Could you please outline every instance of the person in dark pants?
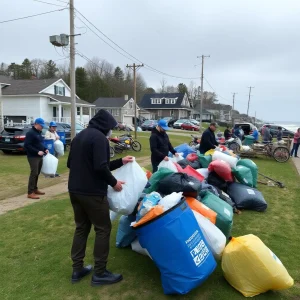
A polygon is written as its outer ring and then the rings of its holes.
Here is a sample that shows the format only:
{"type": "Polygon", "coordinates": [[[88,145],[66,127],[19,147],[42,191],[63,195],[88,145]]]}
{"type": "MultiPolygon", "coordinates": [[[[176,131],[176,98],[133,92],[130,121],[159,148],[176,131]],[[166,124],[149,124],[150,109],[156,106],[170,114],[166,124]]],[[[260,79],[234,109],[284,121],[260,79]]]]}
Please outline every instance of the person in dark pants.
{"type": "Polygon", "coordinates": [[[25,140],[24,147],[26,151],[28,161],[30,166],[30,171],[31,169],[28,185],[28,198],[33,199],[39,199],[39,195],[43,195],[46,194],[38,189],[38,177],[39,177],[43,162],[43,156],[49,152],[45,147],[43,143],[43,139],[41,134],[45,124],[44,120],[41,118],[37,118],[31,130],[27,132],[25,140]]]}
{"type": "Polygon", "coordinates": [[[294,157],[298,158],[298,151],[300,143],[299,144],[300,138],[300,128],[298,128],[298,129],[294,136],[293,143],[293,147],[291,151],[291,154],[289,155],[293,156],[294,154],[294,157]]]}
{"type": "Polygon", "coordinates": [[[169,150],[173,155],[178,156],[178,155],[171,144],[168,136],[165,132],[170,129],[168,126],[167,121],[163,119],[159,121],[157,126],[152,131],[150,139],[151,160],[153,172],[154,173],[158,170],[158,166],[162,160],[168,161],[169,160],[168,156],[169,150]]]}
{"type": "Polygon", "coordinates": [[[116,180],[111,171],[121,167],[125,164],[133,161],[133,157],[128,156],[122,159],[118,159],[110,162],[110,152],[108,138],[113,130],[117,125],[116,120],[105,110],[100,110],[90,121],[88,127],[80,132],[72,141],[69,155],[67,165],[70,170],[69,177],[68,187],[76,225],[71,252],[71,257],[73,261],[73,270],[71,281],[75,284],[92,271],[92,266],[84,267],[84,260],[86,249],[87,239],[93,224],[96,235],[94,246],[94,257],[95,263],[92,281],[93,286],[117,283],[123,279],[122,275],[118,274],[113,274],[106,269],[106,266],[109,253],[109,244],[111,229],[111,224],[107,194],[108,184],[116,191],[121,191],[123,182],[116,180]]]}
{"type": "Polygon", "coordinates": [[[231,137],[231,133],[229,127],[230,126],[227,126],[224,132],[224,134],[225,140],[229,140],[231,137]]]}
{"type": "Polygon", "coordinates": [[[218,144],[215,137],[215,132],[217,128],[217,124],[214,122],[212,122],[209,127],[203,133],[201,139],[200,146],[199,150],[201,154],[205,154],[208,151],[212,149],[215,149],[218,145],[218,144]]]}

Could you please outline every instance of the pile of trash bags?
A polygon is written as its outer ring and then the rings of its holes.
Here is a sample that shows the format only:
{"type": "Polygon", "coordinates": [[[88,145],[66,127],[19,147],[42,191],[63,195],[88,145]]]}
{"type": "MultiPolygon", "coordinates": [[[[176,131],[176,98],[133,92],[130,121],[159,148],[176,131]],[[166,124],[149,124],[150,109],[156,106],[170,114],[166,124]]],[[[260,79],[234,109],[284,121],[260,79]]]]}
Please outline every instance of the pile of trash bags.
{"type": "Polygon", "coordinates": [[[253,296],[271,289],[277,290],[293,286],[293,280],[273,252],[267,248],[259,238],[252,235],[236,238],[232,238],[232,231],[234,214],[246,209],[263,213],[267,208],[267,204],[261,192],[256,189],[257,183],[258,168],[254,162],[248,159],[240,159],[231,153],[227,148],[223,147],[204,155],[194,152],[187,151],[185,145],[181,145],[182,155],[178,157],[173,157],[166,161],[162,161],[155,173],[150,176],[148,171],[141,168],[136,162],[123,166],[114,173],[117,179],[126,181],[122,192],[118,193],[109,188],[108,195],[112,219],[120,216],[115,244],[119,248],[131,247],[133,251],[149,257],[153,261],[160,271],[163,290],[165,294],[186,294],[203,283],[215,270],[217,262],[221,260],[222,267],[226,280],[236,289],[246,296],[253,296]],[[196,161],[199,168],[192,168],[196,161]]]}

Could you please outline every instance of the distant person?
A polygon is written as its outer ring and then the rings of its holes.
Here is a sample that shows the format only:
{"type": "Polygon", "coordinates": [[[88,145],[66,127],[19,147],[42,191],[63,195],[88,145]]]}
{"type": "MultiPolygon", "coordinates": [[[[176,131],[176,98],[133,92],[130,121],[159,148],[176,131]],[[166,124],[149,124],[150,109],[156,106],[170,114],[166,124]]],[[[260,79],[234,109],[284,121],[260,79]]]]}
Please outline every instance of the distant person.
{"type": "Polygon", "coordinates": [[[30,166],[30,171],[31,169],[28,185],[28,198],[33,199],[39,199],[39,195],[44,195],[45,193],[40,191],[37,186],[38,182],[38,177],[39,177],[43,162],[43,156],[49,152],[43,143],[42,130],[45,126],[45,121],[41,118],[37,118],[31,130],[27,132],[25,140],[24,147],[26,151],[28,161],[30,166]]]}
{"type": "Polygon", "coordinates": [[[298,151],[300,143],[300,128],[298,128],[298,129],[294,136],[293,143],[293,147],[291,152],[291,156],[297,157],[298,159],[298,151]]]}
{"type": "Polygon", "coordinates": [[[199,149],[201,154],[205,154],[208,151],[212,149],[214,149],[218,146],[218,142],[216,141],[215,132],[218,126],[217,127],[217,123],[213,122],[212,122],[209,127],[203,133],[201,138],[200,147],[199,149]]]}
{"type": "MultiPolygon", "coordinates": [[[[45,136],[45,140],[53,140],[53,142],[60,139],[59,134],[58,136],[56,129],[57,131],[57,126],[56,122],[52,121],[49,125],[49,129],[46,131],[45,136]]],[[[56,172],[55,176],[52,175],[51,177],[57,177],[61,176],[57,173],[56,172]]],[[[58,158],[58,154],[55,150],[54,153],[54,154],[56,158],[58,158]]]]}
{"type": "Polygon", "coordinates": [[[280,140],[281,142],[283,138],[283,134],[282,127],[278,127],[277,138],[278,143],[280,140]]]}
{"type": "Polygon", "coordinates": [[[225,140],[229,140],[231,137],[231,133],[229,128],[231,127],[227,126],[224,132],[224,134],[225,140]]]}
{"type": "Polygon", "coordinates": [[[263,141],[264,143],[268,143],[272,141],[272,138],[270,130],[270,125],[266,125],[264,130],[263,133],[263,141]]]}
{"type": "Polygon", "coordinates": [[[71,281],[74,283],[78,282],[92,271],[92,266],[84,266],[84,260],[86,252],[86,248],[88,237],[93,224],[95,232],[94,253],[94,274],[91,282],[93,286],[99,286],[117,283],[123,279],[122,275],[110,273],[107,269],[107,262],[109,251],[110,236],[112,227],[110,218],[109,205],[107,197],[108,186],[111,186],[116,192],[120,192],[125,182],[117,180],[111,172],[112,171],[128,163],[133,162],[134,158],[129,156],[111,161],[110,156],[109,143],[107,139],[111,134],[113,129],[117,126],[117,122],[110,113],[101,108],[97,113],[90,121],[88,127],[80,132],[72,141],[67,166],[70,170],[68,186],[70,198],[74,213],[74,217],[76,228],[73,239],[73,243],[71,251],[71,256],[73,263],[73,270],[71,281]]]}
{"type": "Polygon", "coordinates": [[[243,139],[243,131],[241,126],[237,125],[235,125],[234,130],[234,136],[238,138],[242,141],[243,139]]]}
{"type": "Polygon", "coordinates": [[[254,142],[258,142],[259,138],[259,134],[256,126],[255,128],[254,126],[253,133],[250,135],[254,137],[254,142]]]}
{"type": "Polygon", "coordinates": [[[180,156],[179,155],[175,150],[170,142],[169,138],[166,132],[166,131],[170,129],[168,126],[167,121],[163,119],[162,119],[160,120],[159,120],[157,125],[152,131],[150,139],[151,160],[153,173],[154,173],[158,170],[158,166],[162,160],[168,161],[169,160],[168,155],[169,152],[176,156],[180,156]]]}

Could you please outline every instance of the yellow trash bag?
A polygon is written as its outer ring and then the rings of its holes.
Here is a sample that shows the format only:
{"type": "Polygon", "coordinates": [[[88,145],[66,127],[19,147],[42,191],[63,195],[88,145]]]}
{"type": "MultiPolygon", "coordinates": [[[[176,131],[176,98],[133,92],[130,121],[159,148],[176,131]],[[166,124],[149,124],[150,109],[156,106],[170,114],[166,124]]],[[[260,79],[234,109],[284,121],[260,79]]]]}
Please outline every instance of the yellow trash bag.
{"type": "Polygon", "coordinates": [[[214,149],[210,149],[212,150],[208,150],[205,154],[206,156],[209,155],[213,155],[215,151],[214,149]]]}
{"type": "Polygon", "coordinates": [[[222,260],[222,268],[224,276],[231,286],[232,286],[246,297],[252,297],[270,290],[279,290],[289,288],[293,286],[294,282],[281,262],[273,252],[255,235],[250,234],[236,238],[232,238],[231,240],[224,250],[222,260]]]}

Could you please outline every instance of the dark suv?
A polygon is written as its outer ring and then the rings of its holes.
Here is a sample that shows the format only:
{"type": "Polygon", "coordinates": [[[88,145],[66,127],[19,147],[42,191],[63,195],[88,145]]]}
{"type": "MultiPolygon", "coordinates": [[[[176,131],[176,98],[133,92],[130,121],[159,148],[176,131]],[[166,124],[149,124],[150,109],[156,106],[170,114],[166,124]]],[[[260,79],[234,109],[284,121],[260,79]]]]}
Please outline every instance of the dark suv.
{"type": "Polygon", "coordinates": [[[280,127],[282,128],[283,138],[294,137],[294,135],[295,133],[279,125],[273,124],[264,124],[260,130],[261,134],[266,126],[269,125],[270,127],[270,133],[272,137],[272,138],[276,138],[278,131],[278,127],[280,127]]]}
{"type": "Polygon", "coordinates": [[[24,145],[26,134],[31,128],[31,126],[26,126],[28,127],[5,127],[0,134],[0,150],[1,150],[6,154],[8,154],[14,152],[25,152],[24,145]]]}

